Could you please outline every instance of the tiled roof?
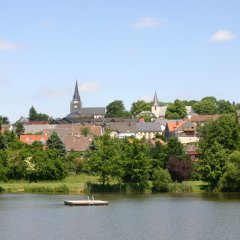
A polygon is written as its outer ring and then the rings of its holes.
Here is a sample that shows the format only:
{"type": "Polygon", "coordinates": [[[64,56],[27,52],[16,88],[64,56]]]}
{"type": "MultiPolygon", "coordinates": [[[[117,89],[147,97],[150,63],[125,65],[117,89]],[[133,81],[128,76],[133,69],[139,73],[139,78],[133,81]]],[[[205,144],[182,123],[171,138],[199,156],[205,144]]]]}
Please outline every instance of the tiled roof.
{"type": "Polygon", "coordinates": [[[108,122],[106,127],[113,131],[115,131],[121,133],[132,132],[130,133],[136,132],[137,128],[136,125],[138,124],[134,121],[128,120],[130,121],[118,122],[108,122]]]}
{"type": "Polygon", "coordinates": [[[175,131],[175,130],[183,125],[187,120],[178,120],[180,121],[169,122],[167,123],[169,131],[171,132],[175,131]]]}
{"type": "Polygon", "coordinates": [[[163,128],[162,130],[162,125],[158,122],[140,122],[138,123],[137,124],[137,131],[140,132],[162,132],[163,128]]]}
{"type": "Polygon", "coordinates": [[[106,112],[105,107],[94,107],[90,108],[83,108],[81,109],[81,113],[91,115],[105,115],[106,112]]]}
{"type": "Polygon", "coordinates": [[[80,152],[85,151],[87,150],[90,144],[92,139],[88,137],[80,136],[76,136],[68,135],[64,137],[64,139],[65,147],[67,151],[71,151],[72,150],[80,152]]]}
{"type": "Polygon", "coordinates": [[[31,144],[36,141],[41,142],[44,144],[45,144],[48,139],[48,136],[44,135],[20,135],[20,141],[25,143],[27,144],[31,144]]]}
{"type": "Polygon", "coordinates": [[[209,120],[215,120],[221,116],[217,114],[214,115],[195,115],[190,118],[190,121],[193,122],[203,122],[209,120]]]}

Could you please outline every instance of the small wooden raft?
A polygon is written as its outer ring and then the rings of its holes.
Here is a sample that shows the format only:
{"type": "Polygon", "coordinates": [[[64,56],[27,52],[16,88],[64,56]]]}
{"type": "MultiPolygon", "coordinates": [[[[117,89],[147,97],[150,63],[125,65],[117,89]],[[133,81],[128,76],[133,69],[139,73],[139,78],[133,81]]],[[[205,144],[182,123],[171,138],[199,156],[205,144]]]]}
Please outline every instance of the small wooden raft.
{"type": "Polygon", "coordinates": [[[109,201],[95,200],[65,200],[64,203],[65,205],[74,206],[102,206],[110,204],[107,202],[109,201]]]}

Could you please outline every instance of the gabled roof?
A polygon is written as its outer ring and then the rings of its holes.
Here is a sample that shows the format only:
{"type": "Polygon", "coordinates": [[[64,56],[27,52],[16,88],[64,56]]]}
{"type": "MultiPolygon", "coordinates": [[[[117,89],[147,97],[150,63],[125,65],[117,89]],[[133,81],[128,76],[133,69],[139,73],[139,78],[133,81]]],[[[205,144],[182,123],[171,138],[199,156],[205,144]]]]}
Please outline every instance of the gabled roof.
{"type": "Polygon", "coordinates": [[[186,121],[189,121],[187,120],[178,120],[180,121],[169,122],[167,123],[168,129],[171,133],[172,132],[176,130],[182,126],[186,121]]]}
{"type": "Polygon", "coordinates": [[[137,131],[140,132],[162,132],[162,125],[158,122],[140,122],[138,123],[137,124],[137,131]]]}
{"type": "Polygon", "coordinates": [[[87,108],[83,108],[81,109],[81,113],[88,115],[105,115],[106,112],[105,107],[91,107],[87,108]]]}

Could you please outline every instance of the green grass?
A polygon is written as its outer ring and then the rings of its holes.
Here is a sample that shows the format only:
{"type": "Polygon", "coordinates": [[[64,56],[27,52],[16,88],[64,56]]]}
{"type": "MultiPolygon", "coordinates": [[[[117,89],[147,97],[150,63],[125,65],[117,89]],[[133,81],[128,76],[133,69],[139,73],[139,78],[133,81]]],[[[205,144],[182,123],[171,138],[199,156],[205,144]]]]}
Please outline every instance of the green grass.
{"type": "MultiPolygon", "coordinates": [[[[91,184],[98,183],[98,176],[90,176],[86,174],[81,174],[77,175],[67,176],[64,180],[60,181],[45,181],[28,183],[27,181],[17,180],[19,181],[0,182],[0,191],[7,193],[19,193],[23,192],[28,193],[71,193],[77,194],[84,193],[87,189],[86,185],[90,182],[91,184]]],[[[173,182],[170,187],[170,192],[205,192],[204,188],[207,185],[200,181],[188,181],[188,182],[175,185],[173,182]]],[[[110,185],[114,185],[114,181],[110,185]]]]}
{"type": "Polygon", "coordinates": [[[4,192],[14,193],[21,192],[42,192],[51,193],[49,192],[56,193],[66,192],[73,193],[80,193],[84,192],[85,186],[87,182],[91,182],[96,183],[98,178],[93,176],[90,176],[86,174],[81,174],[79,175],[69,176],[64,179],[65,180],[59,181],[48,181],[34,182],[28,183],[27,181],[23,181],[19,180],[18,181],[0,182],[0,186],[4,189],[4,192]]]}

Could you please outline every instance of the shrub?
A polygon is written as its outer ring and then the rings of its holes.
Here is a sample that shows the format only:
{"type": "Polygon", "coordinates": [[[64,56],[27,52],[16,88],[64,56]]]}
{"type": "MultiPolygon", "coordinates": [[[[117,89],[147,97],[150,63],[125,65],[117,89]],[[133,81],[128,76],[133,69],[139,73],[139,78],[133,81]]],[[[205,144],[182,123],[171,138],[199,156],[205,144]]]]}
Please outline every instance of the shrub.
{"type": "Polygon", "coordinates": [[[169,184],[172,182],[171,177],[168,171],[161,168],[158,168],[154,170],[153,173],[152,178],[153,176],[153,184],[152,191],[155,192],[168,192],[169,190],[169,184]]]}

